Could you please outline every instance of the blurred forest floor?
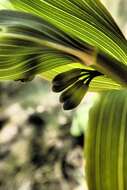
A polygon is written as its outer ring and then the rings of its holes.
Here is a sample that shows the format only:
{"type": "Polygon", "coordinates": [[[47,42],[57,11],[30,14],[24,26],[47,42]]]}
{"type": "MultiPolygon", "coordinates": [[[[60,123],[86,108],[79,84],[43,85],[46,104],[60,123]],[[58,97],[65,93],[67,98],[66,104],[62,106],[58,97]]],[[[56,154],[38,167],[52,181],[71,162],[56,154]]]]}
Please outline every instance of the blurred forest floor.
{"type": "Polygon", "coordinates": [[[58,97],[51,93],[49,84],[41,79],[38,78],[33,81],[28,83],[12,82],[5,82],[0,84],[0,156],[0,190],[57,190],[55,189],[64,190],[78,190],[84,189],[83,184],[84,177],[83,170],[83,133],[77,136],[73,136],[70,132],[72,121],[73,112],[64,112],[58,102],[58,97]]]}
{"type": "MultiPolygon", "coordinates": [[[[75,115],[75,111],[71,112],[66,112],[62,110],[58,100],[58,96],[52,93],[50,89],[51,87],[49,83],[38,78],[29,83],[11,82],[1,82],[0,85],[0,190],[73,190],[87,190],[87,188],[84,184],[85,175],[84,171],[83,152],[83,139],[84,139],[82,130],[80,131],[80,124],[76,120],[77,128],[74,136],[72,133],[72,127],[75,115]]],[[[103,0],[111,11],[126,36],[127,34],[127,0],[103,0]]],[[[81,111],[82,121],[86,119],[82,115],[82,108],[81,111]]],[[[79,115],[76,119],[78,120],[79,115]]]]}

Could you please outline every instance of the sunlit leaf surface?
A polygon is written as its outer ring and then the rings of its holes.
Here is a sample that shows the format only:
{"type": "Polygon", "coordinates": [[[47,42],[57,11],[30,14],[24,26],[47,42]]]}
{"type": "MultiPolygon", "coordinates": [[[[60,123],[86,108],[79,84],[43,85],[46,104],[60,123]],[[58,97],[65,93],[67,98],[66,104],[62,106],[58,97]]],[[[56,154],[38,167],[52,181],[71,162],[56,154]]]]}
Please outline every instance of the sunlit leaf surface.
{"type": "MultiPolygon", "coordinates": [[[[119,64],[123,65],[127,65],[127,42],[119,28],[103,5],[97,0],[84,0],[65,0],[64,2],[61,0],[34,0],[36,1],[28,0],[10,0],[9,2],[17,9],[24,12],[23,13],[16,11],[0,11],[0,80],[12,79],[15,80],[21,79],[25,81],[34,78],[35,74],[39,74],[44,78],[51,80],[59,73],[74,68],[86,68],[85,63],[87,64],[88,59],[83,57],[87,54],[90,55],[95,51],[99,52],[99,51],[103,52],[119,61],[119,64]]],[[[120,88],[120,85],[115,82],[106,75],[94,78],[90,85],[90,90],[98,90],[114,88],[120,88]]]]}

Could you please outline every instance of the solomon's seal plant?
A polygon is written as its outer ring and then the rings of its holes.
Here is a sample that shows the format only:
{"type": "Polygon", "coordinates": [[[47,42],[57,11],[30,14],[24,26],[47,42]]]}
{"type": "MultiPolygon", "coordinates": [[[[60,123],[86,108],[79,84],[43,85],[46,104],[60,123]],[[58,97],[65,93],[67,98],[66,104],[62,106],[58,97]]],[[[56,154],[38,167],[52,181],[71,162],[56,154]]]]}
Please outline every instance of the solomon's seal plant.
{"type": "MultiPolygon", "coordinates": [[[[126,129],[127,123],[127,90],[119,91],[116,90],[127,87],[127,40],[108,11],[99,0],[10,0],[6,0],[9,4],[5,6],[5,9],[0,11],[0,80],[19,80],[23,82],[30,81],[37,75],[48,80],[52,81],[52,91],[61,93],[60,100],[65,110],[69,110],[74,108],[79,105],[87,91],[99,91],[113,89],[118,89],[102,96],[101,100],[97,104],[90,113],[86,144],[86,166],[88,186],[90,190],[127,190],[126,178],[127,174],[127,142],[127,133],[126,129]]],[[[4,3],[1,2],[2,8],[4,7],[4,3]]]]}
{"type": "Polygon", "coordinates": [[[33,1],[23,0],[7,0],[11,5],[10,10],[1,10],[0,13],[0,80],[19,80],[26,81],[32,79],[37,74],[49,80],[51,80],[58,74],[75,68],[93,70],[103,74],[98,77],[93,78],[89,86],[89,90],[95,91],[107,89],[118,89],[127,85],[127,41],[119,28],[109,13],[99,0],[64,0],[64,2],[60,0],[37,0],[33,1]]]}

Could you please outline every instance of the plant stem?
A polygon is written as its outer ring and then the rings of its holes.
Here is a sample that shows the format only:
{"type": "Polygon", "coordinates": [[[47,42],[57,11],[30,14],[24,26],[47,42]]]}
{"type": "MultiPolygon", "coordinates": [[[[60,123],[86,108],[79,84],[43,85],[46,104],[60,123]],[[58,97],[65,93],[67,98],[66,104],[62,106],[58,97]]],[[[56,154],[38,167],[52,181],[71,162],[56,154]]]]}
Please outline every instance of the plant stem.
{"type": "Polygon", "coordinates": [[[117,59],[113,58],[106,54],[102,53],[100,53],[100,52],[96,54],[96,57],[93,65],[91,65],[91,66],[99,71],[104,74],[110,77],[114,80],[120,84],[125,87],[127,87],[127,65],[124,64],[118,61],[117,59]]]}

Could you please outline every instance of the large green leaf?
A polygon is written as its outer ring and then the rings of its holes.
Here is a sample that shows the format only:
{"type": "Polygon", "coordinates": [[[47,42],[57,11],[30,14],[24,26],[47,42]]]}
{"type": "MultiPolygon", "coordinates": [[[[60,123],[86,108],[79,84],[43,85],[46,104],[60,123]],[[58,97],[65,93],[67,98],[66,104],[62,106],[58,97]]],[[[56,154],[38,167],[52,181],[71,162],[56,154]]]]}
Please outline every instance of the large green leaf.
{"type": "Polygon", "coordinates": [[[0,34],[0,80],[11,79],[28,78],[36,74],[40,74],[44,77],[51,79],[57,74],[61,72],[75,67],[82,68],[90,65],[92,68],[100,70],[108,76],[95,77],[90,86],[92,90],[96,90],[114,88],[120,88],[120,85],[115,82],[111,79],[109,77],[116,79],[116,77],[112,77],[112,73],[108,72],[110,68],[117,75],[124,70],[124,74],[122,73],[120,77],[121,79],[123,77],[126,83],[126,71],[127,55],[127,44],[126,40],[118,27],[115,23],[111,16],[101,3],[97,0],[72,0],[68,1],[56,0],[51,1],[49,0],[34,0],[36,1],[28,0],[10,0],[13,6],[20,10],[30,12],[39,16],[39,17],[28,14],[15,11],[0,11],[0,26],[1,30],[0,34]],[[109,58],[107,62],[104,66],[98,61],[98,57],[94,58],[93,53],[99,55],[100,52],[109,58]],[[105,71],[107,64],[109,69],[105,71]],[[112,64],[112,58],[114,58],[113,65],[112,64]],[[96,58],[96,63],[93,62],[96,58]]]}
{"type": "Polygon", "coordinates": [[[89,114],[89,118],[88,127],[86,131],[86,142],[85,146],[86,166],[86,173],[89,190],[110,190],[114,189],[127,190],[127,182],[126,178],[127,174],[127,90],[118,91],[114,90],[106,93],[102,93],[91,109],[89,114]]]}
{"type": "MultiPolygon", "coordinates": [[[[83,50],[88,52],[91,51],[91,46],[76,39],[74,39],[51,24],[50,24],[38,17],[25,13],[20,13],[22,12],[3,10],[5,11],[0,11],[0,23],[1,29],[0,42],[0,79],[3,80],[7,79],[11,79],[15,80],[21,78],[26,78],[32,76],[36,74],[43,73],[42,76],[48,79],[52,79],[55,75],[63,71],[68,70],[74,68],[84,68],[85,66],[81,64],[81,60],[77,56],[78,52],[83,50]],[[56,45],[61,44],[61,47],[66,47],[63,50],[56,45]],[[47,43],[51,42],[51,44],[47,43]]],[[[103,88],[104,89],[111,88],[118,88],[121,86],[109,79],[110,78],[105,77],[105,83],[101,82],[104,80],[99,78],[95,79],[91,84],[91,89],[96,90],[103,88]]]]}
{"type": "Polygon", "coordinates": [[[84,46],[79,44],[76,40],[73,40],[63,32],[58,29],[52,25],[39,18],[26,13],[22,13],[14,11],[9,11],[5,10],[0,12],[0,29],[1,27],[0,36],[0,79],[17,79],[24,76],[26,74],[32,75],[47,71],[57,66],[66,65],[66,64],[75,63],[79,61],[78,59],[67,52],[61,51],[60,47],[55,47],[56,43],[68,47],[71,52],[73,46],[78,50],[84,46]],[[51,44],[47,43],[51,41],[51,44]]]}
{"type": "Polygon", "coordinates": [[[81,40],[90,44],[100,49],[105,51],[109,54],[116,58],[120,61],[122,61],[127,64],[127,43],[122,33],[108,12],[99,0],[43,0],[34,0],[36,1],[30,0],[10,0],[15,7],[23,11],[27,11],[37,15],[45,19],[64,31],[69,34],[81,41],[81,40]]]}

